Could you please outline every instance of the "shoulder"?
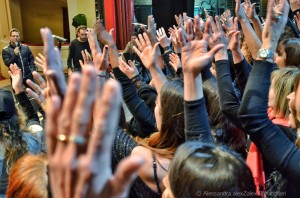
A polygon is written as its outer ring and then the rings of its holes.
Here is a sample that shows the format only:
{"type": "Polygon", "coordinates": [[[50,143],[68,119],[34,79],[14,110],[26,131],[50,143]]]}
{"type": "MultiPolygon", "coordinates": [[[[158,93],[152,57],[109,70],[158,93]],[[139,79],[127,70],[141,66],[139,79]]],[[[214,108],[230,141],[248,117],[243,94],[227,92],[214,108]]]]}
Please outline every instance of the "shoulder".
{"type": "Polygon", "coordinates": [[[8,50],[12,49],[10,45],[5,46],[2,50],[3,52],[10,51],[8,50]]]}
{"type": "Polygon", "coordinates": [[[145,147],[141,146],[137,146],[132,150],[131,155],[134,156],[145,156],[152,155],[152,154],[151,150],[145,147]]]}

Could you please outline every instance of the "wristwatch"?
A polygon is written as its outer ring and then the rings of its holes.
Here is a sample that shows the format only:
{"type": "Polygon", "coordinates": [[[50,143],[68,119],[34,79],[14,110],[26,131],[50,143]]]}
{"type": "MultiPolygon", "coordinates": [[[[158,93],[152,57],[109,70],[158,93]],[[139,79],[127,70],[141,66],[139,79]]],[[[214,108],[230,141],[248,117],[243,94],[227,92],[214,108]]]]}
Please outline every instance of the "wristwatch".
{"type": "Polygon", "coordinates": [[[272,50],[266,49],[260,49],[257,54],[258,57],[262,59],[273,59],[275,54],[272,50]]]}

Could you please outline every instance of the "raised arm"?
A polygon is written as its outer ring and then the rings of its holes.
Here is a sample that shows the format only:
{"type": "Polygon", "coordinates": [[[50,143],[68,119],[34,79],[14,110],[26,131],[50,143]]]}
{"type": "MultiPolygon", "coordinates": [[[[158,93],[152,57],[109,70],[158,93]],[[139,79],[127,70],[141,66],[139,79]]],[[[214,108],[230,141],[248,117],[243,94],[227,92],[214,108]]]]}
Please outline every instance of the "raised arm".
{"type": "Polygon", "coordinates": [[[206,23],[205,32],[202,40],[193,40],[192,31],[192,21],[190,20],[188,21],[187,26],[188,31],[187,38],[183,35],[181,27],[178,33],[180,36],[182,48],[182,60],[184,79],[185,120],[185,131],[187,140],[199,140],[205,142],[213,142],[210,131],[204,99],[203,95],[202,80],[200,73],[208,64],[212,59],[214,55],[219,49],[223,47],[222,44],[215,46],[211,51],[207,52],[208,42],[210,35],[210,18],[206,23]]]}
{"type": "Polygon", "coordinates": [[[144,66],[149,70],[151,75],[154,82],[155,87],[157,91],[157,93],[160,93],[161,88],[163,85],[167,80],[159,66],[158,62],[159,48],[159,43],[157,43],[152,47],[150,40],[145,32],[142,36],[141,33],[136,40],[137,45],[142,47],[138,49],[134,46],[133,48],[136,53],[140,58],[144,66]]]}
{"type": "Polygon", "coordinates": [[[245,39],[247,43],[247,45],[254,59],[256,58],[257,53],[261,46],[261,41],[253,29],[243,9],[241,4],[241,0],[235,0],[236,4],[236,6],[235,11],[242,28],[243,32],[245,36],[245,39]]]}

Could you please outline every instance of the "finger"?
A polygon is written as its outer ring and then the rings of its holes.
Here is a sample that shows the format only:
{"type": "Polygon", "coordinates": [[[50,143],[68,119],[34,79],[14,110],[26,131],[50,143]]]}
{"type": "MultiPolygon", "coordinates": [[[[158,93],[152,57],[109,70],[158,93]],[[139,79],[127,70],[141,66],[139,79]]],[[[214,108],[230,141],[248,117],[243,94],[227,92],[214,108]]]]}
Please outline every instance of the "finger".
{"type": "Polygon", "coordinates": [[[81,50],[81,52],[83,59],[84,63],[87,63],[87,57],[84,50],[81,50]]]}
{"type": "Polygon", "coordinates": [[[145,42],[145,46],[146,44],[145,48],[146,47],[151,46],[151,42],[147,34],[145,33],[143,33],[143,36],[145,40],[144,39],[145,42]]]}
{"type": "Polygon", "coordinates": [[[254,3],[251,5],[251,9],[254,13],[256,10],[255,11],[256,3],[254,3]]]}
{"type": "Polygon", "coordinates": [[[33,70],[32,74],[34,78],[38,83],[41,88],[41,89],[45,89],[47,87],[46,82],[44,79],[38,72],[34,71],[33,70]]]}
{"type": "Polygon", "coordinates": [[[11,71],[8,71],[9,74],[12,79],[14,76],[11,71]]]}
{"type": "Polygon", "coordinates": [[[223,30],[222,31],[222,26],[220,21],[219,16],[215,16],[216,25],[217,29],[218,32],[222,32],[223,30]]]}
{"type": "Polygon", "coordinates": [[[217,28],[216,24],[212,18],[213,17],[208,17],[211,18],[211,28],[213,33],[217,33],[217,28]]]}
{"type": "Polygon", "coordinates": [[[54,42],[51,31],[49,28],[43,28],[41,30],[40,29],[43,40],[44,46],[44,52],[46,63],[46,69],[54,69],[56,66],[56,58],[54,50],[54,42]]]}
{"type": "Polygon", "coordinates": [[[45,126],[45,130],[47,138],[46,137],[47,147],[47,153],[48,159],[52,159],[52,156],[54,153],[57,141],[56,139],[57,133],[57,120],[59,112],[60,107],[61,105],[61,101],[59,97],[54,95],[55,96],[52,96],[50,100],[51,106],[53,108],[49,108],[48,112],[46,112],[47,117],[45,126]]]}
{"type": "Polygon", "coordinates": [[[114,31],[115,31],[113,27],[112,29],[110,29],[109,33],[113,38],[114,36],[114,31]]]}
{"type": "Polygon", "coordinates": [[[129,59],[128,63],[130,67],[135,67],[134,63],[130,60],[129,59]]]}
{"type": "Polygon", "coordinates": [[[251,4],[250,0],[245,0],[246,5],[247,5],[249,8],[251,4]]]}
{"type": "Polygon", "coordinates": [[[211,35],[211,17],[209,17],[206,22],[205,25],[205,26],[203,37],[203,41],[204,39],[207,43],[208,42],[211,35]]]}
{"type": "Polygon", "coordinates": [[[239,30],[238,25],[238,17],[235,17],[234,19],[234,23],[233,27],[235,28],[232,28],[236,31],[238,31],[239,30]]]}
{"type": "Polygon", "coordinates": [[[186,26],[187,30],[187,37],[188,41],[192,41],[194,37],[193,32],[193,24],[190,18],[187,22],[186,26]]]}
{"type": "Polygon", "coordinates": [[[162,29],[162,34],[165,35],[166,35],[165,29],[164,28],[160,28],[162,29]]]}
{"type": "Polygon", "coordinates": [[[79,62],[82,70],[84,68],[84,64],[82,60],[79,60],[79,62]]]}
{"type": "Polygon", "coordinates": [[[208,53],[211,58],[222,48],[224,47],[224,44],[218,44],[212,48],[208,53]]]}
{"type": "Polygon", "coordinates": [[[139,50],[142,51],[143,51],[143,48],[138,38],[136,38],[135,41],[136,45],[137,45],[139,50]]]}
{"type": "Polygon", "coordinates": [[[108,48],[109,49],[108,45],[105,45],[103,49],[103,52],[102,57],[103,61],[107,61],[108,63],[109,52],[108,48]]]}
{"type": "Polygon", "coordinates": [[[138,56],[140,57],[141,56],[141,52],[138,50],[140,49],[138,49],[134,46],[133,45],[133,49],[138,56]]]}
{"type": "Polygon", "coordinates": [[[90,129],[88,125],[91,120],[92,112],[92,106],[94,102],[97,84],[97,78],[95,69],[92,65],[88,64],[84,69],[82,72],[82,77],[78,99],[76,102],[75,109],[72,117],[73,121],[71,127],[71,135],[78,136],[86,136],[90,131],[90,129]]]}
{"type": "Polygon", "coordinates": [[[187,42],[186,44],[186,39],[184,37],[182,30],[182,28],[179,28],[178,33],[178,34],[180,41],[181,47],[182,47],[186,46],[187,42]]]}
{"type": "Polygon", "coordinates": [[[32,91],[33,89],[35,93],[39,96],[41,93],[42,95],[42,89],[39,87],[41,86],[39,86],[35,83],[29,79],[27,79],[26,82],[29,86],[31,89],[32,87],[32,91]]]}
{"type": "Polygon", "coordinates": [[[147,33],[142,33],[144,34],[142,35],[143,34],[139,34],[138,37],[140,43],[143,49],[144,48],[146,47],[146,43],[143,37],[143,36],[145,34],[147,33]]]}

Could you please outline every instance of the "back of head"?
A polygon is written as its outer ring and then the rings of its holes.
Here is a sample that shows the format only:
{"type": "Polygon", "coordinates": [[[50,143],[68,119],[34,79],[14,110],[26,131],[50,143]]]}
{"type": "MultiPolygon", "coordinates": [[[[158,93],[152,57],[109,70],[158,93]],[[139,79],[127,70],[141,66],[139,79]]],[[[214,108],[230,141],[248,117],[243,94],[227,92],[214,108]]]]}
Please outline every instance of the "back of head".
{"type": "Polygon", "coordinates": [[[47,190],[48,185],[47,166],[44,157],[40,156],[29,155],[25,155],[16,162],[11,171],[9,178],[9,182],[7,192],[6,194],[7,198],[20,197],[27,197],[44,198],[48,198],[48,188],[47,190]]]}
{"type": "Polygon", "coordinates": [[[248,197],[253,197],[255,190],[253,179],[250,170],[247,166],[242,158],[236,153],[230,150],[226,146],[219,147],[215,145],[211,144],[196,142],[186,142],[178,148],[172,161],[169,176],[170,185],[174,196],[183,198],[187,197],[191,198],[208,197],[243,197],[241,196],[237,196],[237,192],[241,192],[245,191],[254,193],[248,197]]]}
{"type": "Polygon", "coordinates": [[[161,107],[160,110],[162,123],[160,132],[154,133],[149,139],[148,146],[158,149],[157,152],[163,155],[165,154],[169,155],[173,155],[176,149],[179,145],[185,141],[184,128],[184,108],[183,104],[184,100],[183,99],[183,83],[179,80],[172,80],[165,83],[162,88],[158,99],[156,100],[160,100],[161,107]],[[159,152],[160,149],[165,149],[171,152],[164,151],[159,152]]]}
{"type": "Polygon", "coordinates": [[[9,90],[0,88],[0,121],[2,120],[6,120],[12,117],[16,112],[15,105],[12,93],[9,90]]]}
{"type": "Polygon", "coordinates": [[[218,88],[217,89],[217,84],[215,80],[206,80],[203,84],[203,91],[205,99],[207,112],[211,130],[212,134],[214,138],[218,144],[225,144],[235,151],[241,154],[246,158],[246,139],[243,131],[238,128],[229,120],[227,118],[223,113],[220,108],[218,88]]]}
{"type": "Polygon", "coordinates": [[[300,68],[300,39],[298,38],[291,38],[293,39],[288,39],[288,40],[285,46],[286,60],[286,65],[289,66],[295,66],[299,68],[300,68]]]}

